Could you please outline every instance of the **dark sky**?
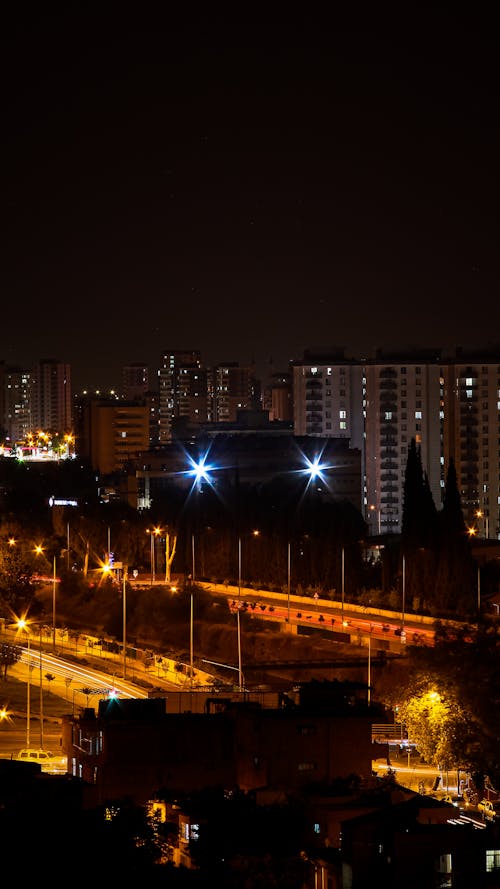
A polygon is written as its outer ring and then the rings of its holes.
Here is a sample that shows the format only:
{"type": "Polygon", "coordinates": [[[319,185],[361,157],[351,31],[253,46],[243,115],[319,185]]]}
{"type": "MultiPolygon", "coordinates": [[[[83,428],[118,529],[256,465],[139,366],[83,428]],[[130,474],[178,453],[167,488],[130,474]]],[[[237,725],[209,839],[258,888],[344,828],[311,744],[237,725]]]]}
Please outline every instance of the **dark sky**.
{"type": "Polygon", "coordinates": [[[72,4],[63,12],[14,12],[3,23],[0,43],[2,86],[2,317],[0,360],[23,365],[51,356],[71,363],[75,387],[119,385],[121,365],[142,360],[156,368],[164,348],[199,348],[206,363],[255,360],[258,370],[283,369],[307,347],[344,346],[348,355],[361,356],[377,347],[481,345],[500,341],[500,307],[497,270],[499,238],[499,37],[495,21],[433,5],[432,11],[405,6],[405,19],[379,13],[371,20],[356,6],[357,21],[323,16],[316,10],[287,19],[271,10],[260,16],[251,7],[183,7],[185,15],[174,18],[170,4],[72,4]]]}

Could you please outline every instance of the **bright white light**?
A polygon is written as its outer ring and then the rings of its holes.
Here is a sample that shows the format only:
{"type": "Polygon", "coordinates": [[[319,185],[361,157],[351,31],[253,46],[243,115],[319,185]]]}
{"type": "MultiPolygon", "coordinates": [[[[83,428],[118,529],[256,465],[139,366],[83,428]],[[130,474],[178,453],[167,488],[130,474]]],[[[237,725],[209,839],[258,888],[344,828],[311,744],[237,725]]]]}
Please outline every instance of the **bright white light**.
{"type": "Polygon", "coordinates": [[[319,476],[321,476],[321,472],[326,468],[326,464],[322,464],[319,457],[317,455],[312,462],[306,457],[307,465],[306,471],[308,472],[312,479],[314,479],[319,476]]]}
{"type": "Polygon", "coordinates": [[[188,472],[188,474],[194,476],[196,481],[204,480],[207,481],[209,477],[209,472],[213,470],[213,466],[206,464],[206,459],[207,455],[203,455],[198,462],[194,461],[189,455],[190,464],[191,462],[192,468],[188,472]]]}

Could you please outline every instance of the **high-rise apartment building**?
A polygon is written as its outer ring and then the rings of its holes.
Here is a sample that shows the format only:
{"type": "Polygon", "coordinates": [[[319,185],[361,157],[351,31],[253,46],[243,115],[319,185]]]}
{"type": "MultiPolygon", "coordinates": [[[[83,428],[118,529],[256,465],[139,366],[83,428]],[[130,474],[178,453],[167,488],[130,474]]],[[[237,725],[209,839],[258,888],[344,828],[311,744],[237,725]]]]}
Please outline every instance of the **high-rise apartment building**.
{"type": "Polygon", "coordinates": [[[10,445],[24,441],[32,430],[31,387],[31,372],[18,367],[3,366],[0,376],[2,391],[2,425],[6,438],[10,445]]]}
{"type": "Polygon", "coordinates": [[[158,372],[159,406],[159,441],[160,445],[171,441],[176,420],[183,419],[186,424],[201,425],[207,421],[208,411],[207,374],[201,363],[201,352],[194,350],[172,350],[163,352],[158,372]]]}
{"type": "Polygon", "coordinates": [[[143,363],[134,363],[122,367],[122,391],[124,399],[128,401],[144,398],[149,390],[149,370],[147,365],[143,363]]]}
{"type": "Polygon", "coordinates": [[[72,413],[71,370],[70,365],[54,359],[41,359],[34,367],[31,380],[32,422],[32,431],[42,430],[61,434],[70,432],[72,428],[72,413]]]}
{"type": "Polygon", "coordinates": [[[470,526],[475,528],[479,536],[500,539],[500,347],[480,350],[457,349],[454,360],[443,367],[442,384],[444,412],[443,428],[445,459],[450,458],[454,459],[464,515],[470,526]]]}
{"type": "Polygon", "coordinates": [[[305,352],[303,362],[293,362],[294,407],[294,433],[300,435],[348,437],[352,446],[362,452],[362,498],[364,513],[372,533],[397,533],[401,531],[404,483],[409,445],[413,437],[420,449],[423,470],[427,476],[436,507],[441,508],[449,462],[454,461],[465,520],[486,537],[500,537],[500,349],[466,353],[459,349],[454,356],[443,357],[439,349],[420,349],[401,352],[376,351],[374,358],[364,360],[344,359],[343,351],[333,350],[330,355],[305,352]]]}
{"type": "Polygon", "coordinates": [[[365,517],[369,520],[372,530],[384,533],[399,532],[401,528],[404,484],[409,446],[413,437],[420,449],[423,469],[427,476],[435,504],[440,509],[444,487],[443,418],[441,414],[441,367],[435,353],[402,354],[377,352],[376,357],[363,365],[364,431],[364,493],[365,517]]]}
{"type": "Polygon", "coordinates": [[[209,379],[210,421],[217,423],[235,423],[239,412],[260,409],[260,394],[256,383],[254,367],[248,366],[241,366],[235,362],[216,365],[209,373],[209,379]]]}
{"type": "Polygon", "coordinates": [[[112,400],[96,396],[81,396],[75,405],[76,423],[76,432],[79,455],[89,460],[92,467],[103,475],[110,474],[121,470],[127,462],[136,458],[137,454],[149,450],[149,417],[147,404],[135,401],[127,402],[117,399],[112,400]]]}

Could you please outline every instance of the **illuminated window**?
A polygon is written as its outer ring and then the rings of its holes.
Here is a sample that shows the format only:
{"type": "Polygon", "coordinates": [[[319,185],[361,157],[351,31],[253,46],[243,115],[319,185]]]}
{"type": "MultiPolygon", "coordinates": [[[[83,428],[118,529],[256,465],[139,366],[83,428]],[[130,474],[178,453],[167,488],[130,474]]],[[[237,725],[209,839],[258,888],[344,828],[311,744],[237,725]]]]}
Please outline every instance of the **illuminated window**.
{"type": "Polygon", "coordinates": [[[347,425],[346,421],[340,421],[339,424],[339,428],[344,430],[347,429],[347,425]]]}
{"type": "Polygon", "coordinates": [[[415,419],[417,420],[421,420],[422,418],[422,411],[418,410],[416,411],[415,412],[415,419]]]}
{"type": "Polygon", "coordinates": [[[339,413],[339,418],[344,419],[346,418],[346,411],[344,410],[340,410],[339,413]]]}
{"type": "Polygon", "coordinates": [[[496,870],[500,869],[500,850],[490,850],[486,849],[486,872],[490,873],[496,870]]]}
{"type": "Polygon", "coordinates": [[[298,764],[298,771],[304,772],[305,771],[312,771],[316,769],[316,764],[312,762],[302,762],[298,764]]]}

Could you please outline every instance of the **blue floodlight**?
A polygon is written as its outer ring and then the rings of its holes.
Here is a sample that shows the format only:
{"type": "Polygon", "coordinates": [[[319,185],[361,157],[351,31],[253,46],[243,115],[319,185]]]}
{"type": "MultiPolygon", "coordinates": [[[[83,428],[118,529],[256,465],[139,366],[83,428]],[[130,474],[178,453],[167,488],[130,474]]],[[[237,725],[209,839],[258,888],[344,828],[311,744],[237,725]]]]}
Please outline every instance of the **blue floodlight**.
{"type": "Polygon", "coordinates": [[[188,458],[192,468],[188,470],[188,474],[194,476],[196,482],[203,480],[208,481],[209,477],[209,473],[213,470],[214,466],[206,464],[207,454],[205,454],[196,461],[188,454],[188,458]]]}

